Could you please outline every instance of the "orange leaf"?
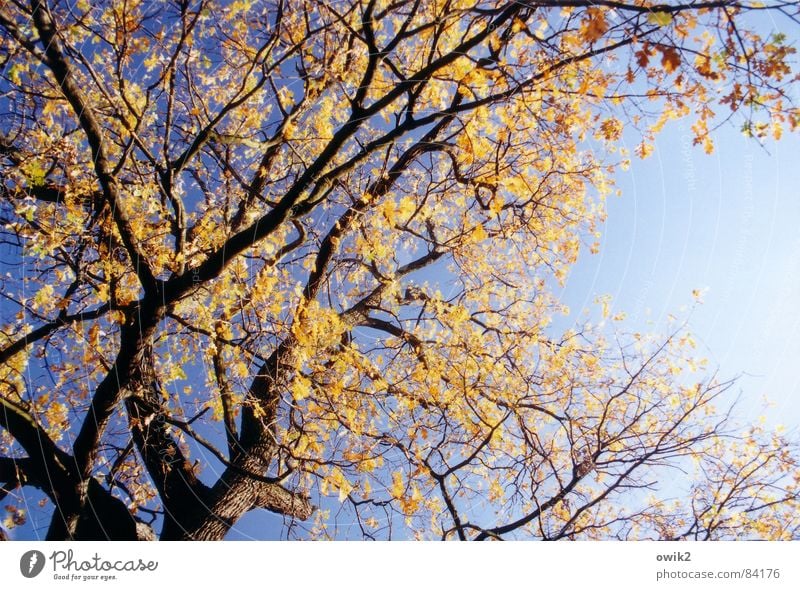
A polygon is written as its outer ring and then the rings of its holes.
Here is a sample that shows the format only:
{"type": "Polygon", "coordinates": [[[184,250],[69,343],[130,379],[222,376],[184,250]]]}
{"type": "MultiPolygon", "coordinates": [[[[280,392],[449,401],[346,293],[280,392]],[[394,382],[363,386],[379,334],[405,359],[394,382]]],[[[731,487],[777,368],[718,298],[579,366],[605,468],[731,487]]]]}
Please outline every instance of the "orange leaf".
{"type": "Polygon", "coordinates": [[[662,55],[661,63],[667,73],[671,73],[679,67],[681,63],[681,56],[677,49],[673,47],[659,46],[658,49],[662,55]]]}
{"type": "Polygon", "coordinates": [[[589,42],[594,42],[602,37],[609,27],[605,17],[605,13],[602,9],[596,8],[591,8],[586,11],[588,19],[583,22],[581,29],[581,34],[583,38],[589,42]]]}

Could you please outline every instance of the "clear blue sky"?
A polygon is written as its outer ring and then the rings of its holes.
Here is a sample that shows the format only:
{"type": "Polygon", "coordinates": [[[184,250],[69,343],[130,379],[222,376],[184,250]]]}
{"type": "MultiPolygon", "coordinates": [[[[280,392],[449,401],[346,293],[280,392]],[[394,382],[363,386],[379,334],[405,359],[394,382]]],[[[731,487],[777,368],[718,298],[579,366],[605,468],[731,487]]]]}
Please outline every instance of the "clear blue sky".
{"type": "Polygon", "coordinates": [[[764,394],[775,404],[767,415],[789,427],[800,424],[800,376],[795,368],[800,353],[800,144],[797,135],[761,146],[754,140],[745,138],[735,127],[725,126],[716,133],[716,151],[710,156],[692,145],[687,123],[676,122],[657,138],[655,153],[647,160],[634,160],[629,171],[616,176],[622,196],[610,198],[600,251],[597,255],[583,254],[563,289],[563,300],[576,312],[591,305],[597,295],[611,294],[615,310],[629,313],[624,328],[643,332],[662,327],[669,313],[682,317],[693,302],[692,289],[707,289],[702,304],[692,312],[689,326],[709,359],[709,368],[719,367],[723,379],[742,374],[737,389],[742,391],[741,413],[759,416],[764,394]]]}

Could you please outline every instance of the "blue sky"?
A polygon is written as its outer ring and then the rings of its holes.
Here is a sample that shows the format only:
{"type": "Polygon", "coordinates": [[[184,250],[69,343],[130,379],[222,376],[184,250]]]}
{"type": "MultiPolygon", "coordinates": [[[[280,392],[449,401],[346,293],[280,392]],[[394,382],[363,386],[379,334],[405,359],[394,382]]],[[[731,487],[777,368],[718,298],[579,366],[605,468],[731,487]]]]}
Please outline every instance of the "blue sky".
{"type": "Polygon", "coordinates": [[[657,138],[655,153],[646,160],[634,160],[629,171],[618,173],[617,180],[622,195],[610,198],[599,254],[584,253],[574,268],[561,294],[575,316],[599,295],[612,295],[615,311],[628,312],[624,329],[646,332],[662,327],[669,313],[684,318],[693,303],[692,289],[704,289],[703,304],[691,311],[690,327],[709,361],[709,368],[718,368],[723,379],[741,375],[737,389],[743,394],[739,413],[747,417],[760,415],[764,394],[775,404],[768,412],[769,419],[791,427],[800,423],[800,377],[795,369],[795,359],[800,358],[800,192],[800,139],[795,135],[762,146],[727,124],[715,133],[716,150],[711,156],[692,146],[688,123],[676,122],[657,138]]]}

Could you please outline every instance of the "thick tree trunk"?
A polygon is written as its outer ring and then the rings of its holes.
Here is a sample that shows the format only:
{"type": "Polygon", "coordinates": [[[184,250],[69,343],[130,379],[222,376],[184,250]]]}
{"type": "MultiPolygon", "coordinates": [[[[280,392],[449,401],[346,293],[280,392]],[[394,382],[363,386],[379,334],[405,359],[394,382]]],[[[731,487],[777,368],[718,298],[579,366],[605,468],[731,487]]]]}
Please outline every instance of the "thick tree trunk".
{"type": "Polygon", "coordinates": [[[123,502],[104,489],[96,479],[92,478],[89,483],[88,490],[88,498],[83,511],[80,515],[74,536],[74,540],[139,540],[139,532],[137,528],[137,522],[123,502]]]}
{"type": "Polygon", "coordinates": [[[192,527],[184,531],[177,537],[172,536],[172,532],[165,530],[162,539],[178,538],[184,540],[222,540],[239,519],[252,509],[260,508],[302,520],[309,518],[315,509],[306,497],[286,489],[279,484],[252,477],[247,473],[260,474],[264,471],[263,462],[250,454],[247,459],[240,460],[235,467],[229,467],[220,478],[210,491],[208,504],[204,512],[196,514],[192,527]]]}
{"type": "Polygon", "coordinates": [[[90,478],[87,487],[87,498],[76,517],[68,522],[65,519],[65,512],[58,503],[52,519],[47,536],[47,540],[111,541],[153,540],[155,535],[149,526],[136,520],[123,502],[106,489],[96,479],[90,478]]]}
{"type": "MultiPolygon", "coordinates": [[[[223,476],[212,489],[212,500],[208,506],[205,514],[198,514],[196,519],[191,529],[179,532],[178,539],[187,540],[222,540],[237,521],[246,513],[254,507],[255,495],[255,486],[252,480],[240,474],[233,474],[228,477],[223,476]]],[[[166,536],[166,529],[161,539],[172,538],[166,536]]]]}

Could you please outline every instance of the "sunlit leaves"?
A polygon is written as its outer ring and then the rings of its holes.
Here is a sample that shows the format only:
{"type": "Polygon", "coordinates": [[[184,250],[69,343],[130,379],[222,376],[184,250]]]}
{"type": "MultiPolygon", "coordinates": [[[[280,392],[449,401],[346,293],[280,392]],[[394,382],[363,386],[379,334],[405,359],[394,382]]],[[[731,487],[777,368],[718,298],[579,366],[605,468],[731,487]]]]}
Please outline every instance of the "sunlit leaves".
{"type": "MultiPolygon", "coordinates": [[[[19,404],[68,450],[65,433],[79,429],[96,386],[119,361],[120,399],[143,395],[169,423],[183,453],[198,457],[197,472],[213,477],[197,449],[212,446],[236,462],[254,459],[259,471],[280,474],[282,484],[322,504],[309,534],[332,536],[338,519],[356,522],[364,536],[476,536],[528,514],[511,535],[546,538],[671,537],[689,525],[688,504],[653,498],[635,505],[621,499],[628,487],[649,487],[663,465],[697,461],[730,489],[732,458],[718,445],[726,418],[715,407],[727,385],[705,376],[692,338],[680,329],[660,339],[624,333],[624,314],[602,297],[598,322],[564,327],[565,307],[554,295],[583,251],[596,251],[615,170],[628,164],[627,141],[642,159],[653,153],[656,134],[677,119],[687,118],[694,143],[710,153],[715,120],[731,110],[751,137],[779,137],[800,123],[788,90],[794,79],[790,37],[749,31],[737,10],[633,6],[483,6],[472,2],[362,3],[290,1],[286,3],[236,1],[151,11],[144,1],[52,7],[71,74],[101,132],[92,135],[39,56],[3,25],[2,219],[5,242],[23,266],[5,278],[11,311],[4,319],[2,347],[18,341],[40,324],[54,324],[53,331],[8,357],[2,372],[2,396],[19,404]],[[242,454],[228,437],[238,430],[252,436],[242,454]],[[97,144],[102,144],[108,171],[98,176],[97,144]]],[[[125,451],[132,430],[141,427],[116,405],[91,469],[104,478],[111,464],[135,507],[153,509],[161,467],[146,472],[138,454],[125,451]]],[[[698,520],[706,528],[723,519],[755,536],[785,537],[776,507],[763,526],[731,507],[698,520]]],[[[23,35],[31,34],[29,9],[17,4],[2,8],[23,35]]],[[[739,454],[772,449],[761,432],[751,434],[739,454]]],[[[716,502],[704,482],[693,492],[696,505],[716,502]]],[[[793,458],[776,455],[774,468],[789,475],[793,458]]],[[[770,464],[764,473],[789,491],[770,464]]],[[[747,496],[767,502],[767,495],[751,488],[747,496]]]]}

